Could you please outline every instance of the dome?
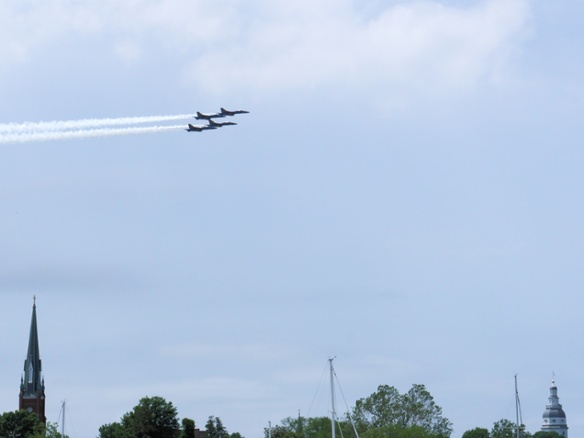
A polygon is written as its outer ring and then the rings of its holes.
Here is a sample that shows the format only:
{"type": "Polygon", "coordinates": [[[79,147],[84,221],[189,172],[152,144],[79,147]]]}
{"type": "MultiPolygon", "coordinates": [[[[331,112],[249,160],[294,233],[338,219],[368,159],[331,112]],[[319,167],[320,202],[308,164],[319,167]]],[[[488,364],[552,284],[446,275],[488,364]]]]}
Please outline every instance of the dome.
{"type": "Polygon", "coordinates": [[[560,418],[565,419],[566,417],[565,413],[561,407],[548,407],[543,414],[543,418],[545,419],[556,418],[560,418]]]}

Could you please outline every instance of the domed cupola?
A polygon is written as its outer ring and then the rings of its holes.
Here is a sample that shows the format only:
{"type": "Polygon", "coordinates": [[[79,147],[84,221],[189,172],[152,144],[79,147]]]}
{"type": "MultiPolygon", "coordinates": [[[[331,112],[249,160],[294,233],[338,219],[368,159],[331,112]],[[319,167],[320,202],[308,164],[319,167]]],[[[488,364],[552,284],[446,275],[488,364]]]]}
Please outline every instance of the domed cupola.
{"type": "Polygon", "coordinates": [[[555,384],[555,380],[553,380],[550,389],[549,404],[545,406],[547,407],[543,414],[543,420],[542,431],[552,431],[558,433],[561,437],[567,438],[568,434],[568,428],[566,420],[566,416],[559,401],[557,393],[557,388],[555,384]]]}

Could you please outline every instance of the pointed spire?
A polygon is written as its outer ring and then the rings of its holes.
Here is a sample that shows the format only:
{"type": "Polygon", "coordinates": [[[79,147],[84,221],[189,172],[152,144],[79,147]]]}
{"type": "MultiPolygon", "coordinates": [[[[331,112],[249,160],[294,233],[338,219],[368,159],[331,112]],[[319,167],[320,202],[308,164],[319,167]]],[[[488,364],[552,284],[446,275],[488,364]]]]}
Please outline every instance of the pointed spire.
{"type": "Polygon", "coordinates": [[[25,360],[24,373],[25,395],[35,395],[42,387],[42,366],[40,356],[36,312],[36,294],[33,298],[33,308],[31,320],[29,339],[27,355],[25,360]]]}

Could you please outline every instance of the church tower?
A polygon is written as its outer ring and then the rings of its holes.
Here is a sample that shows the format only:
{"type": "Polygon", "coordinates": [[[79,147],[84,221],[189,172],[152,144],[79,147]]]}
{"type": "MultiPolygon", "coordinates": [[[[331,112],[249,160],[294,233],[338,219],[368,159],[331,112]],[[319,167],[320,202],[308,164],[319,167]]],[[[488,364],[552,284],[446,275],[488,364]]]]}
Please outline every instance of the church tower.
{"type": "Polygon", "coordinates": [[[564,438],[568,438],[568,428],[566,420],[566,416],[559,401],[557,394],[557,388],[555,384],[555,379],[554,379],[550,388],[550,392],[549,403],[546,407],[546,409],[543,414],[543,424],[541,430],[546,431],[555,432],[564,438]]]}
{"type": "Polygon", "coordinates": [[[19,410],[27,410],[34,413],[46,424],[45,409],[45,392],[44,379],[42,376],[42,363],[40,357],[36,313],[36,296],[34,299],[27,355],[24,364],[24,374],[21,378],[19,405],[19,410]]]}

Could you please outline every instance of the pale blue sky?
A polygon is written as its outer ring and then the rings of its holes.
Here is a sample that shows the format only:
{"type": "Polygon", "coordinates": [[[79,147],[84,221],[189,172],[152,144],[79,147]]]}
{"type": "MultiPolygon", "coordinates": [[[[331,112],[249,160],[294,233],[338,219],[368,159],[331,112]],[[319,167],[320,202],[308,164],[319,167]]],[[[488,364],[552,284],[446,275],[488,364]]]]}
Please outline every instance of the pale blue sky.
{"type": "Polygon", "coordinates": [[[307,412],[328,356],[337,355],[336,368],[349,404],[387,383],[405,392],[414,383],[425,384],[454,426],[453,438],[473,427],[489,427],[500,418],[515,418],[513,375],[518,372],[524,422],[532,433],[539,430],[554,370],[571,437],[584,434],[582,320],[584,273],[582,109],[584,105],[583,1],[548,2],[531,0],[439,1],[312,0],[308,1],[102,1],[94,5],[71,0],[51,0],[39,5],[8,0],[0,8],[0,123],[174,114],[233,107],[252,111],[237,118],[240,125],[206,133],[173,132],[136,136],[0,145],[0,288],[3,300],[0,411],[16,410],[34,293],[37,297],[41,350],[46,381],[48,419],[56,422],[61,400],[68,400],[70,436],[94,437],[100,425],[116,421],[145,395],[166,397],[202,428],[209,414],[221,417],[228,430],[259,438],[267,424],[295,414],[328,415],[326,404],[307,412]]]}

